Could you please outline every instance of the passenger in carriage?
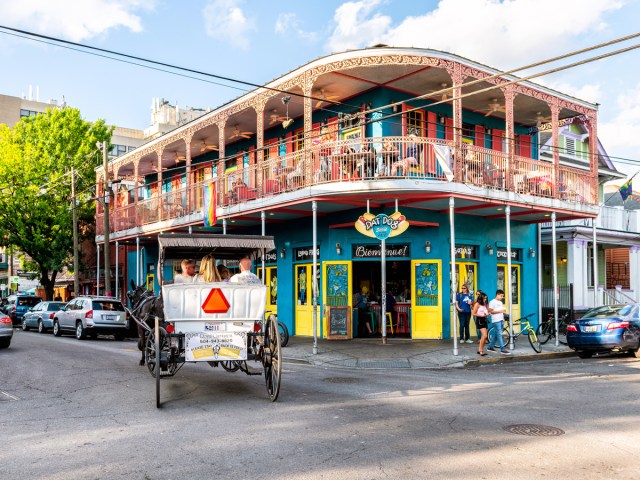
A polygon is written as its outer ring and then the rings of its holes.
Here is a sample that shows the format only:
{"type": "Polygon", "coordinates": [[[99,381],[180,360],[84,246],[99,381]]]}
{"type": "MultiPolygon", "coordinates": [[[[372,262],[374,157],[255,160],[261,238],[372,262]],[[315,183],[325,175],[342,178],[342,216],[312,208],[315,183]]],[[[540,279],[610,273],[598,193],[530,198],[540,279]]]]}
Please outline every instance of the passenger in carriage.
{"type": "Polygon", "coordinates": [[[233,283],[248,284],[252,284],[261,285],[262,283],[259,277],[251,272],[252,266],[252,260],[246,257],[240,260],[239,263],[240,273],[233,275],[229,281],[233,283]]]}
{"type": "Polygon", "coordinates": [[[174,278],[174,284],[183,283],[191,283],[194,281],[195,273],[195,262],[190,259],[184,259],[181,263],[181,273],[176,275],[174,278]]]}
{"type": "Polygon", "coordinates": [[[217,265],[218,272],[223,282],[229,282],[230,280],[231,274],[229,270],[226,266],[222,265],[217,265]]]}
{"type": "Polygon", "coordinates": [[[195,282],[221,282],[222,279],[219,273],[216,265],[216,261],[213,254],[209,254],[203,257],[198,275],[197,274],[195,278],[195,282]]]}

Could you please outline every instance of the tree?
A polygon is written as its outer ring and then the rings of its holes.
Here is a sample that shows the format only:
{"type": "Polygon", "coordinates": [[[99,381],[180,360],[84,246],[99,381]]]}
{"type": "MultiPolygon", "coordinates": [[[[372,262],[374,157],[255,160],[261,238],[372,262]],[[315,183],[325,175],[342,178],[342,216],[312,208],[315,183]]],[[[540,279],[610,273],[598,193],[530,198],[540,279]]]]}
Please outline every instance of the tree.
{"type": "Polygon", "coordinates": [[[13,248],[31,257],[24,265],[28,271],[37,271],[47,299],[52,299],[56,275],[68,264],[73,252],[73,217],[70,173],[72,165],[76,170],[76,184],[79,225],[79,232],[85,231],[88,223],[93,222],[95,209],[91,197],[91,190],[95,183],[95,169],[103,159],[96,143],[110,140],[112,131],[102,120],[92,123],[83,120],[78,109],[66,107],[59,109],[49,109],[43,114],[24,118],[12,129],[0,124],[0,237],[2,245],[13,248]]]}

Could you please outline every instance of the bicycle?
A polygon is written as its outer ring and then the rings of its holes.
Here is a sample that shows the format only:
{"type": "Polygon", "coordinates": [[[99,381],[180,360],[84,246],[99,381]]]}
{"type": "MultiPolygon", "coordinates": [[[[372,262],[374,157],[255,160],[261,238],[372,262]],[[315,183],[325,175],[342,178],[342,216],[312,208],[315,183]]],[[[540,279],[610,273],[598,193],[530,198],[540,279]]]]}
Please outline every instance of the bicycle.
{"type": "Polygon", "coordinates": [[[281,347],[285,347],[288,343],[289,339],[289,334],[287,326],[283,322],[277,321],[277,314],[270,311],[265,311],[265,320],[270,320],[272,315],[277,322],[278,328],[278,332],[280,337],[280,341],[281,347]]]}
{"type": "MultiPolygon", "coordinates": [[[[547,320],[542,322],[538,327],[537,334],[541,344],[547,343],[551,338],[556,337],[555,322],[553,315],[551,313],[547,320]]],[[[567,331],[567,326],[569,318],[569,312],[567,312],[558,319],[558,333],[557,337],[560,344],[567,345],[566,335],[567,331]]]]}
{"type": "MultiPolygon", "coordinates": [[[[533,350],[537,353],[541,353],[541,343],[539,340],[534,328],[531,325],[528,319],[536,314],[532,313],[512,322],[514,327],[519,324],[522,327],[519,333],[514,333],[512,337],[514,344],[517,338],[524,333],[527,332],[529,342],[533,350]]],[[[503,341],[506,346],[509,342],[510,337],[509,330],[509,324],[505,321],[505,327],[501,333],[503,337],[503,341]]],[[[490,335],[490,344],[491,342],[491,338],[495,333],[495,329],[490,329],[489,333],[490,335]]]]}

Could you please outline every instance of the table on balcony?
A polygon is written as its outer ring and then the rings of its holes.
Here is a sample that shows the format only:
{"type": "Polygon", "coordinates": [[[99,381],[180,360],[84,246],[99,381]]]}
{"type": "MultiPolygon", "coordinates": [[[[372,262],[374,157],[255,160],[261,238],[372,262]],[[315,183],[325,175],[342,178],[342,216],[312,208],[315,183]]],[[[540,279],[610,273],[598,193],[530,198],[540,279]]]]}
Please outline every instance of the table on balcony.
{"type": "Polygon", "coordinates": [[[357,177],[361,179],[369,176],[373,169],[373,164],[375,157],[374,152],[354,152],[330,155],[332,170],[332,178],[337,179],[346,177],[350,179],[357,177]]]}

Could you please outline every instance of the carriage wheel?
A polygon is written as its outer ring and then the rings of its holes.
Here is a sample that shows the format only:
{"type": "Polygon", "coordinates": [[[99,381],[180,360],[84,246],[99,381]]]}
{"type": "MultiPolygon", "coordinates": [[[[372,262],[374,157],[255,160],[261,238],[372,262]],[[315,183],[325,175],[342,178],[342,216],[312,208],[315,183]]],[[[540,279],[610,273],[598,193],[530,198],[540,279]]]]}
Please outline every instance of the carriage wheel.
{"type": "MultiPolygon", "coordinates": [[[[165,329],[160,328],[160,345],[161,359],[166,359],[166,366],[161,364],[162,369],[160,375],[162,377],[173,376],[176,372],[178,366],[171,352],[170,344],[168,335],[165,329]]],[[[156,373],[155,367],[156,363],[156,356],[155,335],[153,331],[148,334],[145,349],[145,358],[146,364],[151,375],[155,377],[156,373]]]]}
{"type": "Polygon", "coordinates": [[[239,362],[235,361],[221,361],[220,363],[223,369],[224,369],[229,372],[234,372],[238,370],[239,368],[239,362]]]}
{"type": "Polygon", "coordinates": [[[278,333],[278,327],[276,318],[271,318],[265,325],[263,362],[265,379],[269,397],[272,402],[277,400],[280,388],[282,364],[280,337],[278,333]]]}

